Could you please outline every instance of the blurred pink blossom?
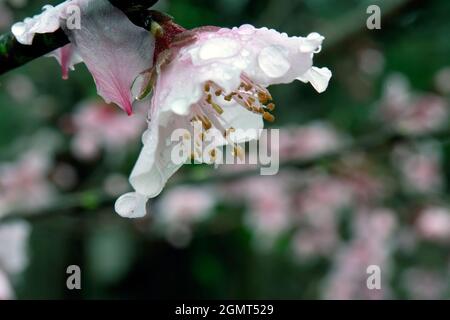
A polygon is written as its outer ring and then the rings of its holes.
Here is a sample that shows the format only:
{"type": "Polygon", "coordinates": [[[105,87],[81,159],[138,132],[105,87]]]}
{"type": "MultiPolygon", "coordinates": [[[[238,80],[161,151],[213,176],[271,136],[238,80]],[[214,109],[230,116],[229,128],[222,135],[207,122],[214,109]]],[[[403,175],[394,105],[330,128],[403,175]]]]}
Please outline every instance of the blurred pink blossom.
{"type": "Polygon", "coordinates": [[[404,188],[410,191],[423,193],[440,191],[443,186],[441,158],[440,147],[437,143],[431,142],[427,142],[414,146],[400,145],[395,148],[392,157],[393,164],[397,167],[401,174],[402,182],[404,188]]]}
{"type": "Polygon", "coordinates": [[[335,177],[324,175],[317,175],[307,184],[304,190],[297,194],[296,199],[296,213],[300,216],[306,216],[310,223],[317,226],[330,221],[334,221],[334,215],[337,211],[350,205],[353,196],[352,191],[344,180],[335,177]]]}
{"type": "Polygon", "coordinates": [[[160,226],[169,241],[175,246],[182,247],[188,244],[192,236],[192,229],[195,225],[207,219],[210,215],[217,200],[211,188],[188,186],[178,186],[163,193],[158,203],[155,218],[155,223],[160,226]]]}
{"type": "Polygon", "coordinates": [[[257,236],[270,242],[275,237],[290,227],[291,217],[291,201],[286,183],[286,177],[280,176],[264,176],[246,179],[243,185],[245,192],[246,203],[248,210],[245,219],[247,224],[257,236]]]}
{"type": "Polygon", "coordinates": [[[381,208],[377,209],[361,209],[355,215],[353,225],[353,231],[354,235],[349,245],[343,244],[340,250],[336,253],[333,266],[328,278],[325,282],[323,294],[326,299],[336,299],[340,300],[355,299],[376,299],[389,298],[390,290],[388,286],[388,282],[390,270],[390,239],[396,227],[395,213],[388,209],[381,208]],[[370,290],[365,283],[368,277],[367,268],[373,264],[379,267],[382,273],[381,282],[381,289],[370,290]]]}
{"type": "Polygon", "coordinates": [[[439,241],[446,240],[450,240],[450,209],[443,207],[428,207],[421,210],[421,211],[415,223],[415,226],[418,234],[425,239],[439,241]]]}
{"type": "Polygon", "coordinates": [[[447,124],[449,115],[447,102],[441,97],[431,93],[420,94],[412,91],[407,80],[404,76],[396,74],[391,76],[386,82],[383,97],[380,103],[379,112],[383,121],[392,125],[401,132],[408,134],[421,134],[440,129],[447,124]]]}
{"type": "Polygon", "coordinates": [[[111,106],[97,100],[91,100],[81,103],[73,117],[75,135],[72,144],[72,150],[75,155],[82,159],[91,159],[97,156],[102,148],[108,151],[119,151],[124,149],[131,143],[136,143],[145,127],[145,118],[137,114],[129,116],[116,110],[111,106]]]}
{"type": "Polygon", "coordinates": [[[34,150],[30,150],[25,154],[15,163],[0,163],[0,216],[8,213],[13,210],[34,209],[47,206],[54,198],[55,191],[49,182],[47,177],[51,163],[47,153],[39,152],[34,150]]]}
{"type": "Polygon", "coordinates": [[[314,122],[301,127],[280,128],[280,138],[279,149],[280,158],[284,160],[299,159],[306,159],[315,157],[335,150],[341,146],[344,141],[342,135],[337,132],[330,124],[323,122],[314,122]]]}
{"type": "Polygon", "coordinates": [[[295,235],[292,241],[292,245],[295,254],[301,262],[303,258],[310,258],[322,256],[328,256],[339,244],[339,235],[337,234],[336,225],[325,224],[325,226],[316,228],[316,227],[309,226],[299,230],[295,235]]]}

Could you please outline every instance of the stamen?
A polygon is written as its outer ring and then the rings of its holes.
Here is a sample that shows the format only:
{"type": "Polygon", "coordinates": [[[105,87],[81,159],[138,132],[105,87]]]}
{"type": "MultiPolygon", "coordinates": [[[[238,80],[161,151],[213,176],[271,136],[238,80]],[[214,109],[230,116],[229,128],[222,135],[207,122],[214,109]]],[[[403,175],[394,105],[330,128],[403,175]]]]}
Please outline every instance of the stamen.
{"type": "Polygon", "coordinates": [[[211,122],[207,116],[203,116],[199,115],[198,117],[201,121],[205,130],[209,130],[212,126],[211,122]]]}
{"type": "Polygon", "coordinates": [[[250,96],[250,97],[247,98],[248,101],[252,104],[256,102],[255,98],[250,96]]]}
{"type": "MultiPolygon", "coordinates": [[[[274,122],[275,116],[269,112],[275,110],[275,105],[272,101],[272,96],[266,88],[260,85],[255,83],[247,76],[243,74],[241,77],[241,82],[239,88],[232,92],[227,92],[219,85],[212,81],[206,81],[204,84],[204,98],[196,104],[196,111],[193,120],[200,121],[204,129],[208,130],[213,126],[222,131],[225,139],[229,141],[229,134],[235,130],[234,128],[225,129],[223,124],[224,119],[219,116],[226,111],[214,97],[220,96],[226,101],[234,101],[249,111],[262,116],[265,121],[274,122]]],[[[236,147],[232,141],[228,142],[234,146],[234,153],[241,158],[241,148],[236,147]]],[[[225,121],[225,126],[229,126],[227,122],[225,121]]],[[[201,138],[204,139],[203,135],[201,138]]]]}
{"type": "Polygon", "coordinates": [[[268,112],[264,112],[263,115],[263,119],[269,122],[273,122],[275,119],[275,117],[271,114],[268,112]]]}
{"type": "Polygon", "coordinates": [[[233,96],[237,93],[233,92],[229,94],[224,97],[224,100],[229,101],[231,101],[233,96]]]}
{"type": "Polygon", "coordinates": [[[253,111],[260,114],[264,114],[265,111],[264,110],[262,107],[253,106],[252,108],[252,112],[253,111]]]}
{"type": "Polygon", "coordinates": [[[265,104],[270,101],[269,96],[263,92],[258,91],[258,99],[260,103],[265,104]]]}
{"type": "Polygon", "coordinates": [[[224,110],[217,104],[215,102],[211,102],[211,105],[214,109],[219,115],[223,114],[224,110]]]}

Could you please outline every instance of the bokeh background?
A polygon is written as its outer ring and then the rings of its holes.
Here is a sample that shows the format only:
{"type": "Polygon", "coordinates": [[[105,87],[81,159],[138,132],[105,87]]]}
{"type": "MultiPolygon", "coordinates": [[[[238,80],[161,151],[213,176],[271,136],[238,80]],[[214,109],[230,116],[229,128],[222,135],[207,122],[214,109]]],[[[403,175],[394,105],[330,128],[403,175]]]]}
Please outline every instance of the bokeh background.
{"type": "MultiPolygon", "coordinates": [[[[233,26],[249,23],[303,36],[315,30],[326,37],[322,52],[315,57],[315,65],[328,67],[334,72],[328,91],[319,95],[308,85],[297,83],[270,88],[277,105],[273,127],[281,129],[281,148],[282,168],[277,176],[261,177],[245,166],[226,166],[216,169],[206,166],[185,166],[172,178],[164,192],[151,203],[149,215],[143,219],[131,220],[121,218],[113,212],[114,198],[130,189],[127,180],[140,148],[140,137],[145,127],[144,110],[129,118],[116,107],[105,105],[97,95],[92,78],[83,65],[78,65],[67,81],[61,80],[60,69],[54,59],[42,58],[0,77],[0,298],[31,299],[156,298],[281,298],[304,299],[444,299],[450,297],[450,223],[448,122],[450,85],[450,2],[443,0],[426,1],[236,0],[161,0],[157,7],[175,17],[176,22],[189,29],[204,25],[233,26]],[[82,290],[69,291],[66,287],[66,267],[79,264],[82,271],[82,290]],[[382,12],[381,30],[366,29],[367,6],[378,3],[382,12]],[[382,290],[367,290],[368,265],[381,266],[382,290]]],[[[13,22],[37,13],[44,4],[58,1],[1,0],[0,5],[0,31],[7,31],[13,22]]]]}

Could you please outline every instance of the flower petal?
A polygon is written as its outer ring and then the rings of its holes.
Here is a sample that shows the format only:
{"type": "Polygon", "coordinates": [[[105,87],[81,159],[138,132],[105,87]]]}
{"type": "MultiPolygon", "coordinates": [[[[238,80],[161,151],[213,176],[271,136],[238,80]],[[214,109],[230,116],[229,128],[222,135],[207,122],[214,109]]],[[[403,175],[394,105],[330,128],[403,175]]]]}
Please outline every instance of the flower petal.
{"type": "Polygon", "coordinates": [[[174,163],[171,158],[173,148],[180,142],[174,142],[170,141],[170,136],[174,129],[185,127],[178,120],[183,119],[175,115],[170,118],[168,123],[163,123],[159,117],[151,120],[150,127],[143,135],[143,147],[136,163],[130,176],[130,183],[137,192],[149,197],[155,197],[161,192],[167,181],[182,165],[174,163]]]}
{"type": "Polygon", "coordinates": [[[130,192],[123,195],[116,200],[115,205],[115,211],[121,216],[127,218],[138,218],[142,217],[146,215],[146,203],[148,198],[138,193],[134,192],[130,192]]]}
{"type": "Polygon", "coordinates": [[[11,31],[19,43],[26,45],[31,45],[35,34],[38,33],[50,33],[55,31],[60,28],[60,18],[66,7],[66,6],[70,4],[70,1],[66,1],[55,7],[48,5],[44,6],[42,13],[31,18],[27,18],[22,22],[15,23],[11,28],[11,31]]]}
{"type": "Polygon", "coordinates": [[[299,80],[305,83],[311,83],[311,84],[317,92],[321,93],[325,91],[331,78],[332,74],[330,70],[329,69],[325,67],[321,68],[315,67],[311,67],[310,69],[301,76],[297,78],[299,80]]]}
{"type": "Polygon", "coordinates": [[[46,56],[50,57],[54,57],[58,61],[61,66],[63,79],[68,79],[68,74],[69,70],[74,70],[74,65],[83,61],[76,51],[73,45],[70,43],[46,55],[46,56]]]}
{"type": "Polygon", "coordinates": [[[149,32],[132,24],[125,14],[105,0],[81,2],[82,29],[75,30],[64,29],[93,76],[97,86],[98,93],[104,98],[107,103],[114,102],[130,115],[132,111],[132,104],[134,100],[130,90],[133,82],[139,73],[151,67],[154,49],[154,38],[149,32]]]}

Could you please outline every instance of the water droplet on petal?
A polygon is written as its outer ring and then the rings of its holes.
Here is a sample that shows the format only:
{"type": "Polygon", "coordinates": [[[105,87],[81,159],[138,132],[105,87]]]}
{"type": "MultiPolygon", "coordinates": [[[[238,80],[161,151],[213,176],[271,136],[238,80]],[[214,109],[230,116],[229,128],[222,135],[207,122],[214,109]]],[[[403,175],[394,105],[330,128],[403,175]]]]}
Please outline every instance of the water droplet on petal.
{"type": "Polygon", "coordinates": [[[207,60],[212,59],[223,58],[227,58],[233,56],[239,52],[240,48],[239,43],[235,40],[228,38],[215,38],[207,41],[203,44],[199,50],[199,55],[200,59],[207,60]]]}
{"type": "Polygon", "coordinates": [[[246,57],[250,55],[250,52],[248,50],[244,49],[241,51],[241,56],[246,57]]]}
{"type": "Polygon", "coordinates": [[[142,100],[148,96],[151,92],[153,87],[153,80],[151,74],[151,72],[145,72],[140,74],[134,79],[134,80],[131,87],[131,92],[134,100],[142,100]]]}
{"type": "Polygon", "coordinates": [[[272,78],[277,78],[285,75],[290,68],[290,64],[287,58],[287,54],[286,50],[282,47],[273,45],[265,48],[259,53],[258,60],[259,66],[266,75],[272,78]]]}
{"type": "Polygon", "coordinates": [[[171,105],[171,110],[175,113],[179,115],[187,115],[190,109],[189,106],[184,99],[177,99],[179,100],[175,100],[171,105]]]}
{"type": "Polygon", "coordinates": [[[245,24],[240,27],[239,28],[239,34],[244,35],[250,35],[254,33],[255,33],[256,30],[255,27],[249,24],[245,24]]]}

